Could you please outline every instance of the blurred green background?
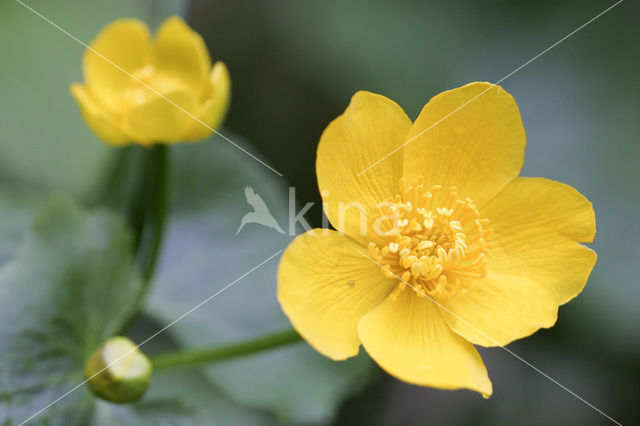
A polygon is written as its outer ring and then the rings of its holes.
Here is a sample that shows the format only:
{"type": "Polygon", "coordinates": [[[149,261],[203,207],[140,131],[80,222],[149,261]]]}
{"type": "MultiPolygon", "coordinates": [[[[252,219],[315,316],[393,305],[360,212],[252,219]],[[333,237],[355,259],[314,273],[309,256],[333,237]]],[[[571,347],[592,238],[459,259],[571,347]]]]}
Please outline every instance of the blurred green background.
{"type": "MultiPolygon", "coordinates": [[[[395,100],[414,119],[429,97],[478,79],[495,82],[614,3],[610,1],[408,1],[358,0],[132,1],[33,0],[24,2],[81,40],[89,43],[103,25],[118,17],[137,16],[155,25],[171,13],[181,13],[205,38],[213,59],[227,63],[233,83],[232,103],[223,133],[251,149],[285,176],[281,179],[219,138],[197,145],[176,147],[172,152],[173,212],[168,237],[146,313],[130,334],[139,341],[287,244],[287,237],[256,227],[234,236],[240,219],[247,210],[242,189],[251,184],[283,224],[287,220],[287,187],[294,186],[299,203],[316,202],[306,218],[319,227],[321,214],[314,169],[316,144],[324,127],[345,109],[352,94],[364,88],[395,100]]],[[[624,425],[640,422],[640,340],[640,177],[640,93],[639,4],[627,0],[502,83],[518,102],[528,139],[523,176],[542,176],[571,184],[593,202],[599,230],[593,247],[599,259],[583,294],[561,309],[556,327],[512,344],[508,348],[624,425]]],[[[561,424],[606,425],[606,418],[502,349],[481,350],[495,389],[489,401],[469,391],[443,391],[406,385],[386,375],[362,356],[344,363],[331,363],[302,344],[196,371],[160,373],[143,409],[138,410],[101,403],[92,409],[91,422],[99,424],[321,424],[338,425],[561,424]],[[172,410],[163,398],[180,399],[180,409],[172,410]]],[[[39,206],[51,191],[67,193],[89,207],[104,206],[100,193],[114,171],[116,151],[101,144],[86,128],[67,89],[71,82],[80,81],[83,47],[14,0],[0,4],[0,84],[2,88],[0,116],[0,263],[10,258],[39,206]]],[[[275,301],[275,261],[187,319],[148,347],[149,352],[177,346],[189,347],[237,340],[288,326],[275,301]]]]}

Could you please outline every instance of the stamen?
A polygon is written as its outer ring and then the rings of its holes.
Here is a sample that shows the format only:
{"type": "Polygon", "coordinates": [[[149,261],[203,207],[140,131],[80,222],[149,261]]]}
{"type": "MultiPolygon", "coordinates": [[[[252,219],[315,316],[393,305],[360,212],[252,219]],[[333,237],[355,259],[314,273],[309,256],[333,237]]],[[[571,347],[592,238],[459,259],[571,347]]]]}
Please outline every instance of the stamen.
{"type": "Polygon", "coordinates": [[[425,297],[445,298],[463,294],[473,287],[478,279],[486,275],[486,257],[489,251],[488,239],[492,234],[488,220],[481,217],[471,198],[458,199],[457,187],[451,187],[441,192],[442,187],[438,185],[426,190],[421,180],[410,186],[402,178],[399,183],[400,193],[380,204],[372,223],[377,223],[385,235],[379,235],[385,243],[380,246],[372,242],[367,247],[381,266],[385,276],[399,278],[399,284],[390,296],[395,299],[407,287],[412,288],[417,296],[425,297]]]}

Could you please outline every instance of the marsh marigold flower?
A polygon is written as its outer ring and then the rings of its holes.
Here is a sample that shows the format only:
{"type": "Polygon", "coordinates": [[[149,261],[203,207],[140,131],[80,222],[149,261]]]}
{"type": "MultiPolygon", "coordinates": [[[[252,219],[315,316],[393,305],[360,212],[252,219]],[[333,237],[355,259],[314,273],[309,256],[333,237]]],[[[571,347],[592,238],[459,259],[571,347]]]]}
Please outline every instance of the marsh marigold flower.
{"type": "Polygon", "coordinates": [[[571,187],[548,179],[518,177],[524,158],[525,134],[516,102],[502,88],[485,83],[474,83],[440,94],[429,101],[413,124],[399,106],[383,96],[358,91],[345,112],[331,123],[323,133],[318,148],[316,170],[326,214],[336,230],[313,230],[297,237],[285,251],[278,272],[278,300],[295,328],[316,350],[337,361],[357,355],[360,344],[383,369],[405,382],[447,389],[469,388],[488,397],[493,389],[482,360],[474,346],[501,346],[555,324],[558,308],[581,292],[596,261],[596,253],[580,244],[594,240],[595,218],[591,203],[571,187]],[[365,172],[361,172],[408,141],[412,141],[365,172]],[[470,100],[466,105],[434,126],[438,121],[470,100]]]}
{"type": "Polygon", "coordinates": [[[120,19],[106,26],[92,42],[83,59],[83,70],[86,84],[72,84],[70,90],[80,107],[85,121],[98,138],[110,144],[121,145],[133,142],[145,145],[156,143],[172,143],[198,140],[208,136],[221,124],[227,109],[230,95],[230,81],[227,69],[222,62],[217,62],[212,69],[211,60],[203,39],[180,18],[175,16],[168,19],[161,25],[154,40],[147,26],[137,19],[120,19]]]}

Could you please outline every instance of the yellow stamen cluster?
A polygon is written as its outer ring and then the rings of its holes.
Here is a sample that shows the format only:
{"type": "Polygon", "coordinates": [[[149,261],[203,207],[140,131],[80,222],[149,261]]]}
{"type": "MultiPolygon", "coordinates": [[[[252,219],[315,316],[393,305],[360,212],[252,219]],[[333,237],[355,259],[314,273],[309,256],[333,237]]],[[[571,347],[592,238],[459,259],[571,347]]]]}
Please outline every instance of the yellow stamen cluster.
{"type": "Polygon", "coordinates": [[[402,178],[399,183],[400,194],[379,204],[377,212],[370,224],[378,243],[372,241],[368,247],[374,258],[382,267],[385,276],[401,278],[397,288],[392,294],[394,298],[407,287],[411,287],[419,296],[427,296],[440,299],[464,293],[474,285],[474,280],[486,276],[486,259],[489,249],[487,238],[493,231],[487,227],[490,221],[481,218],[475,204],[470,198],[458,199],[456,186],[444,190],[438,185],[426,190],[421,180],[408,186],[402,178]]]}

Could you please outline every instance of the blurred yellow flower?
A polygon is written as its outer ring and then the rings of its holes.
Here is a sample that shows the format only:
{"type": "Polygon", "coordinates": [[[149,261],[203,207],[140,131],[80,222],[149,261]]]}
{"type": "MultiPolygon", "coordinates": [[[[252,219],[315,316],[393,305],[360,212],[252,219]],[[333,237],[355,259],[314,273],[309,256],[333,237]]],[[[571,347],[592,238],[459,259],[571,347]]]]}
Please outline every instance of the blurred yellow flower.
{"type": "Polygon", "coordinates": [[[501,346],[555,324],[558,308],[581,292],[595,263],[597,254],[579,243],[594,240],[595,218],[591,203],[571,187],[548,179],[518,177],[524,159],[525,135],[516,101],[502,88],[485,83],[474,83],[434,96],[413,124],[399,106],[383,96],[358,91],[345,112],[326,128],[319,143],[316,170],[325,212],[336,230],[312,230],[297,237],[285,251],[278,272],[278,299],[294,327],[317,351],[337,361],[356,355],[361,343],[372,358],[391,375],[410,383],[447,389],[468,388],[490,397],[493,388],[482,360],[473,345],[501,346]],[[407,141],[412,141],[365,173],[359,173],[407,141]],[[470,100],[468,104],[440,122],[442,118],[470,100]]]}
{"type": "Polygon", "coordinates": [[[133,142],[145,145],[199,140],[208,136],[221,124],[228,106],[230,95],[230,80],[226,66],[220,61],[213,66],[203,39],[189,27],[180,17],[169,17],[161,26],[153,40],[147,25],[136,19],[120,19],[106,26],[92,42],[83,59],[84,84],[74,83],[69,89],[78,103],[87,124],[100,139],[112,145],[123,145],[133,142]]]}

